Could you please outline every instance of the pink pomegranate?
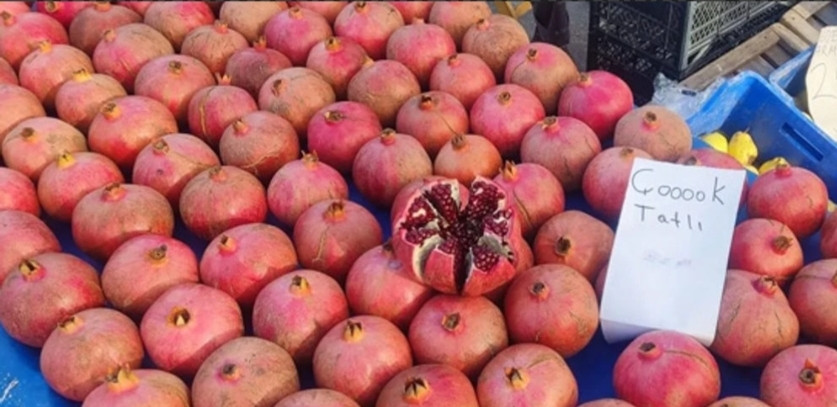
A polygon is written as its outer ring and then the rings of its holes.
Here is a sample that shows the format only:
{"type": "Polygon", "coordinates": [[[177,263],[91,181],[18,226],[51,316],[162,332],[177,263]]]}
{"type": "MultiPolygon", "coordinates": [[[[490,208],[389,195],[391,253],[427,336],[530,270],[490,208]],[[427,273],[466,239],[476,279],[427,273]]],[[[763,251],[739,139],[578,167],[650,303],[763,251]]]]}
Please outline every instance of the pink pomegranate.
{"type": "Polygon", "coordinates": [[[63,319],[54,329],[44,344],[40,356],[39,368],[46,382],[52,389],[65,398],[80,402],[100,384],[113,371],[126,365],[132,368],[138,368],[144,356],[143,344],[136,326],[128,317],[114,310],[106,308],[90,308],[63,319]],[[84,361],[81,363],[68,363],[68,361],[84,361]]]}
{"type": "Polygon", "coordinates": [[[404,134],[397,133],[391,129],[385,129],[378,138],[368,141],[359,149],[354,161],[352,172],[352,178],[356,186],[363,196],[374,204],[380,207],[389,207],[400,189],[410,182],[431,175],[433,171],[431,160],[427,153],[416,139],[404,134]]]}
{"type": "Polygon", "coordinates": [[[127,93],[120,83],[108,75],[92,73],[84,68],[73,73],[73,77],[62,84],[55,95],[55,103],[58,117],[76,127],[83,132],[87,132],[90,125],[104,104],[119,97],[127,96],[127,93]]]}
{"type": "Polygon", "coordinates": [[[16,210],[30,213],[36,216],[40,216],[41,208],[36,190],[35,184],[25,175],[17,171],[4,167],[0,167],[0,210],[16,210]]]}
{"type": "Polygon", "coordinates": [[[754,398],[741,396],[730,396],[719,400],[706,407],[771,407],[760,400],[754,398]]]}
{"type": "Polygon", "coordinates": [[[396,30],[404,25],[404,20],[396,8],[387,2],[375,2],[357,1],[350,3],[343,8],[334,21],[334,33],[338,36],[350,38],[360,44],[372,59],[377,60],[387,58],[387,42],[396,30]]]}
{"type": "Polygon", "coordinates": [[[4,11],[12,15],[16,15],[30,11],[31,11],[31,2],[25,1],[7,1],[0,3],[0,12],[4,11]]]}
{"type": "Polygon", "coordinates": [[[500,172],[494,179],[496,183],[505,189],[507,194],[512,197],[515,204],[515,213],[521,226],[521,231],[524,236],[533,237],[540,227],[550,218],[564,211],[565,199],[563,188],[557,178],[547,169],[539,164],[529,163],[516,164],[507,160],[500,172]]]}
{"type": "Polygon", "coordinates": [[[243,116],[232,123],[224,131],[219,143],[219,147],[221,159],[224,164],[238,167],[252,173],[265,183],[269,182],[279,168],[298,157],[300,153],[298,136],[291,123],[285,119],[272,113],[261,111],[254,111],[243,116]]]}
{"type": "Polygon", "coordinates": [[[732,269],[727,272],[720,309],[717,332],[710,349],[717,355],[727,361],[736,365],[762,367],[779,352],[796,344],[799,334],[799,321],[790,306],[786,297],[774,278],[740,270],[732,269]],[[760,335],[753,335],[757,330],[760,335]]]}
{"type": "Polygon", "coordinates": [[[651,331],[634,339],[620,355],[614,367],[613,384],[618,397],[636,405],[664,405],[668,407],[705,406],[717,400],[719,396],[721,383],[718,365],[710,352],[694,338],[674,331],[651,331]]]}
{"type": "Polygon", "coordinates": [[[452,138],[458,134],[468,134],[469,126],[468,113],[463,105],[451,94],[441,91],[431,91],[410,97],[400,108],[396,118],[396,128],[399,133],[407,134],[417,139],[432,158],[435,158],[441,148],[452,138]]]}
{"type": "Polygon", "coordinates": [[[382,389],[377,399],[376,407],[403,407],[418,405],[429,407],[439,406],[478,407],[477,397],[473,387],[468,378],[460,371],[448,365],[440,364],[424,364],[408,368],[394,376],[382,389]]]}
{"type": "Polygon", "coordinates": [[[15,210],[2,210],[0,214],[0,281],[4,281],[12,269],[20,264],[22,260],[47,252],[58,252],[62,250],[61,245],[55,235],[43,221],[31,213],[15,210]]]}
{"type": "Polygon", "coordinates": [[[174,49],[171,44],[160,32],[145,24],[139,23],[131,23],[104,32],[98,44],[92,54],[92,62],[97,72],[109,75],[121,83],[128,92],[133,92],[135,78],[142,67],[148,62],[156,58],[167,55],[174,54],[174,49]]]}
{"type": "Polygon", "coordinates": [[[91,1],[35,1],[35,10],[51,17],[63,25],[62,26],[68,29],[76,16],[84,9],[95,4],[95,2],[91,1]]]}
{"type": "Polygon", "coordinates": [[[321,272],[303,269],[293,271],[274,280],[264,287],[257,296],[253,308],[253,330],[255,335],[274,342],[289,352],[297,365],[301,366],[310,364],[315,348],[327,331],[349,316],[349,309],[342,289],[336,280],[321,272]]]}
{"type": "Polygon", "coordinates": [[[766,403],[773,407],[812,406],[828,406],[837,403],[837,388],[834,384],[837,379],[837,351],[831,347],[813,344],[804,344],[789,348],[781,352],[768,362],[762,373],[760,381],[760,398],[766,403]]]}
{"type": "Polygon", "coordinates": [[[270,76],[263,85],[259,93],[258,102],[260,109],[272,112],[288,120],[293,126],[300,139],[305,140],[308,124],[317,111],[336,102],[336,96],[334,91],[321,75],[311,69],[300,67],[292,67],[280,71],[270,76]]]}
{"type": "Polygon", "coordinates": [[[536,94],[541,101],[547,113],[556,114],[559,97],[564,87],[573,82],[579,75],[576,65],[570,56],[562,49],[552,44],[541,42],[537,42],[518,48],[509,58],[504,69],[504,83],[513,83],[524,87],[536,94]]]}
{"type": "Polygon", "coordinates": [[[363,406],[373,405],[376,398],[387,382],[400,372],[412,366],[413,360],[407,338],[394,324],[380,317],[362,315],[349,318],[330,329],[317,345],[313,359],[313,370],[315,382],[318,387],[333,389],[345,394],[363,406]]]}
{"type": "Polygon", "coordinates": [[[549,116],[535,124],[525,133],[520,146],[520,154],[522,162],[538,164],[548,169],[560,182],[566,192],[575,192],[581,187],[582,177],[591,160],[602,151],[602,146],[596,135],[586,124],[572,117],[563,117],[549,116]]]}
{"type": "Polygon", "coordinates": [[[106,297],[111,305],[134,319],[139,321],[154,301],[170,288],[182,283],[195,283],[199,282],[198,261],[195,254],[190,247],[181,241],[171,237],[154,234],[142,234],[128,240],[117,248],[105,264],[101,274],[102,288],[106,297]]]}
{"type": "Polygon", "coordinates": [[[246,38],[234,29],[230,29],[226,23],[216,19],[214,24],[201,26],[194,29],[185,37],[181,46],[181,54],[193,56],[205,64],[216,75],[222,74],[231,55],[241,49],[247,48],[249,44],[246,38]]]}
{"type": "Polygon", "coordinates": [[[16,268],[11,268],[5,281],[0,287],[0,323],[11,337],[27,345],[34,347],[42,347],[53,330],[62,320],[76,313],[86,309],[104,306],[105,300],[96,270],[91,265],[72,255],[64,253],[43,253],[23,260],[16,268]]]}
{"type": "Polygon", "coordinates": [[[0,57],[0,84],[19,85],[17,74],[8,62],[4,59],[0,57]]]}
{"type": "Polygon", "coordinates": [[[820,250],[823,258],[837,258],[837,217],[832,214],[827,214],[820,231],[821,233],[820,250]]]}
{"type": "Polygon", "coordinates": [[[428,16],[428,21],[433,24],[439,25],[451,34],[458,48],[461,49],[463,38],[468,29],[482,19],[489,18],[493,13],[486,2],[449,1],[451,2],[434,2],[428,16]]]}
{"type": "MultiPolygon", "coordinates": [[[[741,170],[745,169],[743,165],[736,160],[735,158],[728,154],[710,147],[691,149],[690,153],[680,158],[677,162],[684,165],[692,165],[728,169],[741,170]]],[[[743,185],[741,196],[740,205],[746,205],[749,188],[750,186],[745,178],[743,185]]]]}
{"type": "MultiPolygon", "coordinates": [[[[611,398],[606,398],[604,399],[599,399],[581,404],[577,407],[635,407],[634,405],[625,401],[617,399],[611,398]]],[[[732,407],[731,405],[726,407],[732,407]]]]}
{"type": "Polygon", "coordinates": [[[6,166],[22,173],[30,178],[33,182],[37,182],[43,169],[65,152],[73,153],[87,151],[86,141],[83,134],[70,124],[52,117],[33,117],[20,122],[7,133],[2,145],[2,157],[6,166]]]}
{"type": "Polygon", "coordinates": [[[184,40],[188,33],[194,29],[203,25],[212,24],[215,19],[215,16],[207,2],[153,2],[146,10],[144,14],[144,23],[159,31],[171,42],[175,49],[179,51],[184,40]]]}
{"type": "Polygon", "coordinates": [[[154,1],[126,1],[120,0],[115,3],[131,9],[139,14],[144,16],[148,8],[154,1]]]}
{"type": "Polygon", "coordinates": [[[349,174],[358,151],[367,142],[376,138],[382,131],[382,127],[374,110],[366,105],[361,103],[349,101],[341,101],[322,108],[312,116],[307,128],[308,148],[317,155],[322,162],[332,167],[343,174],[349,174]]]}
{"type": "Polygon", "coordinates": [[[54,44],[68,44],[69,40],[66,30],[58,21],[44,14],[35,12],[26,12],[15,15],[3,10],[0,14],[2,21],[0,25],[0,56],[11,64],[13,68],[18,69],[23,59],[41,42],[46,40],[54,44]]]}
{"type": "Polygon", "coordinates": [[[430,1],[390,1],[389,3],[397,9],[401,15],[406,25],[407,24],[412,24],[418,19],[426,21],[428,18],[434,2],[430,1]]]}
{"type": "Polygon", "coordinates": [[[567,265],[580,273],[592,284],[596,279],[597,275],[601,268],[607,265],[613,244],[614,238],[614,231],[605,223],[584,212],[576,210],[568,210],[550,218],[542,225],[534,239],[533,248],[536,264],[547,264],[551,263],[567,265]]]}
{"type": "Polygon", "coordinates": [[[200,61],[193,57],[185,55],[165,55],[151,60],[144,65],[137,74],[134,84],[134,91],[136,95],[149,97],[163,103],[171,112],[179,122],[185,123],[188,115],[188,105],[192,97],[201,89],[216,84],[211,71],[200,61]]]}
{"type": "Polygon", "coordinates": [[[828,195],[825,183],[814,173],[802,167],[786,165],[778,166],[773,170],[757,178],[749,190],[747,201],[747,209],[749,217],[759,217],[773,219],[786,224],[798,238],[806,238],[819,230],[825,218],[828,201],[828,195]]]}
{"type": "Polygon", "coordinates": [[[607,218],[614,220],[619,217],[624,199],[634,159],[636,158],[653,159],[648,153],[641,149],[629,147],[610,147],[595,156],[589,163],[582,177],[582,191],[586,201],[595,211],[607,218]]]}
{"type": "Polygon", "coordinates": [[[153,302],[144,315],[140,327],[140,334],[150,357],[156,366],[184,378],[192,378],[203,362],[213,352],[225,343],[244,335],[244,325],[241,311],[234,299],[222,291],[202,284],[192,283],[181,283],[167,290],[153,302]]]}
{"type": "Polygon", "coordinates": [[[684,119],[675,112],[662,106],[649,105],[635,109],[625,114],[617,123],[614,129],[614,146],[631,147],[645,151],[656,160],[674,162],[684,155],[688,154],[692,146],[692,137],[691,132],[684,119]]]}
{"type": "Polygon", "coordinates": [[[502,14],[493,14],[488,17],[482,18],[468,29],[462,39],[461,48],[462,52],[473,54],[484,60],[491,69],[498,81],[504,78],[504,73],[509,60],[515,52],[529,44],[529,36],[523,26],[515,18],[502,14]]]}
{"type": "MultiPolygon", "coordinates": [[[[359,404],[344,394],[334,390],[321,388],[317,388],[298,391],[284,398],[273,407],[306,407],[314,405],[321,407],[360,407],[359,404]]],[[[322,2],[302,2],[303,4],[336,3],[326,1],[322,2]]]]}
{"type": "Polygon", "coordinates": [[[394,30],[387,43],[386,50],[386,58],[401,62],[415,75],[422,87],[427,88],[432,70],[439,61],[451,55],[456,53],[456,45],[451,35],[440,26],[433,24],[427,24],[420,19],[394,30]]]}
{"type": "Polygon", "coordinates": [[[177,133],[172,133],[160,137],[142,149],[136,157],[132,173],[132,181],[137,184],[151,187],[165,196],[173,208],[179,209],[179,201],[182,190],[193,177],[205,170],[220,165],[220,160],[213,150],[201,140],[191,134],[177,133]]]}
{"type": "Polygon", "coordinates": [[[140,369],[132,370],[129,366],[123,365],[105,377],[104,382],[94,389],[84,400],[82,407],[128,407],[144,403],[161,406],[176,407],[190,407],[189,388],[181,379],[171,373],[155,369],[140,369]]]}
{"type": "Polygon", "coordinates": [[[353,313],[360,315],[375,315],[386,319],[395,324],[401,329],[406,331],[412,319],[424,303],[434,295],[432,289],[418,282],[409,274],[404,265],[395,255],[391,243],[387,242],[367,251],[354,262],[347,276],[345,284],[346,297],[353,313]]]}
{"type": "Polygon", "coordinates": [[[171,207],[163,195],[151,188],[140,185],[115,182],[91,191],[80,200],[73,211],[71,224],[73,240],[82,251],[100,260],[105,260],[123,243],[131,238],[141,234],[148,233],[171,236],[174,228],[174,216],[171,207]]]}
{"type": "Polygon", "coordinates": [[[4,84],[0,84],[0,109],[3,113],[0,117],[0,144],[1,146],[9,131],[22,121],[30,118],[47,116],[43,106],[35,95],[27,89],[20,86],[4,84]]]}
{"type": "Polygon", "coordinates": [[[294,362],[286,350],[271,342],[260,338],[250,337],[242,337],[231,340],[214,351],[202,364],[193,381],[191,391],[193,404],[199,406],[215,405],[220,400],[243,405],[264,406],[272,406],[286,396],[300,390],[300,382],[294,362]]]}
{"type": "Polygon", "coordinates": [[[244,170],[230,166],[214,166],[195,175],[183,188],[179,201],[179,210],[183,221],[188,230],[203,240],[211,240],[226,230],[239,225],[262,222],[266,219],[267,207],[265,188],[255,176],[244,170]]]}
{"type": "Polygon", "coordinates": [[[363,67],[350,81],[347,90],[347,96],[350,101],[359,102],[368,106],[375,112],[383,126],[394,127],[398,110],[409,98],[419,94],[421,89],[417,79],[407,67],[397,61],[389,60],[372,61],[368,59],[363,67]]]}
{"type": "Polygon", "coordinates": [[[294,225],[293,238],[301,266],[307,268],[324,272],[342,283],[355,260],[368,250],[382,243],[382,229],[374,215],[366,208],[354,202],[342,199],[330,199],[315,203],[301,214],[294,225]]]}
{"type": "Polygon", "coordinates": [[[272,1],[268,2],[260,1],[237,1],[233,2],[224,2],[221,6],[219,13],[219,19],[227,23],[230,28],[242,34],[248,42],[252,42],[257,41],[262,34],[267,23],[272,17],[288,8],[287,2],[281,1],[272,1]]]}
{"type": "Polygon", "coordinates": [[[364,48],[353,40],[345,37],[337,37],[331,36],[313,46],[310,50],[305,66],[317,72],[332,86],[338,99],[342,100],[346,98],[348,84],[350,80],[362,67],[368,57],[364,48]]]}
{"type": "Polygon", "coordinates": [[[231,78],[226,75],[217,75],[217,84],[200,89],[192,96],[188,104],[187,113],[189,128],[192,134],[202,139],[213,148],[217,148],[220,140],[226,129],[241,117],[258,110],[258,106],[252,96],[244,89],[231,85],[231,78]]]}
{"type": "Polygon", "coordinates": [[[578,399],[578,386],[575,378],[561,355],[548,347],[538,344],[528,343],[513,345],[499,352],[485,367],[478,379],[476,389],[482,407],[542,404],[559,407],[575,407],[578,399]]]}
{"type": "Polygon", "coordinates": [[[287,226],[293,226],[300,215],[307,209],[317,202],[330,199],[348,199],[348,186],[345,179],[333,168],[327,164],[320,162],[316,153],[303,153],[302,158],[289,162],[281,167],[273,176],[267,190],[267,199],[271,213],[283,224],[287,226]]]}
{"type": "MultiPolygon", "coordinates": [[[[283,54],[267,47],[265,38],[263,36],[254,42],[252,47],[240,49],[231,55],[227,61],[225,71],[231,78],[231,84],[244,89],[250,93],[254,98],[258,97],[259,92],[266,79],[277,72],[292,66],[291,61],[283,54]]],[[[232,2],[224,4],[236,4],[239,2],[232,2]]],[[[257,2],[262,5],[266,2],[257,2]]],[[[273,1],[266,4],[273,4],[273,1]]]]}
{"type": "Polygon", "coordinates": [[[264,35],[270,48],[277,50],[290,59],[294,66],[305,66],[309,51],[318,43],[333,35],[331,26],[325,17],[314,11],[298,6],[293,6],[286,10],[274,15],[266,24],[264,30],[264,35]]]}
{"type": "Polygon", "coordinates": [[[333,24],[340,12],[349,2],[347,1],[289,1],[289,6],[296,6],[313,11],[323,16],[328,21],[329,25],[333,25],[333,24]]]}
{"type": "Polygon", "coordinates": [[[103,35],[107,30],[111,30],[129,24],[142,22],[143,17],[134,11],[126,7],[118,5],[114,5],[109,2],[95,2],[92,6],[87,7],[79,12],[70,25],[68,29],[70,44],[92,56],[103,35]]]}
{"type": "Polygon", "coordinates": [[[803,253],[798,239],[788,227],[780,222],[762,218],[751,218],[735,226],[730,250],[729,267],[744,270],[774,278],[781,286],[785,286],[803,266],[803,253]]]}
{"type": "Polygon", "coordinates": [[[477,98],[470,110],[471,132],[484,136],[495,145],[504,157],[510,157],[518,155],[524,137],[527,131],[539,121],[545,119],[545,112],[543,106],[535,94],[525,88],[514,84],[502,84],[490,88],[477,98]]]}
{"type": "MultiPolygon", "coordinates": [[[[450,94],[457,98],[468,111],[480,95],[497,84],[496,80],[490,67],[479,57],[472,54],[460,53],[451,55],[437,63],[431,72],[429,80],[429,88],[433,90],[442,91],[450,94]]],[[[481,4],[479,3],[460,2],[464,4],[481,4]]],[[[449,2],[452,4],[457,2],[449,2]]]]}
{"type": "Polygon", "coordinates": [[[38,182],[37,196],[43,206],[44,210],[49,216],[64,222],[70,222],[74,210],[78,203],[87,193],[111,183],[124,182],[124,178],[118,167],[111,160],[104,156],[93,152],[79,152],[77,153],[63,153],[53,162],[44,169],[38,182]]]}
{"type": "Polygon", "coordinates": [[[43,103],[46,108],[51,109],[55,108],[55,96],[61,85],[73,77],[73,73],[83,69],[89,72],[94,72],[94,66],[89,57],[82,51],[72,46],[64,44],[53,44],[48,41],[42,41],[22,60],[19,70],[21,86],[29,90],[43,103]]]}
{"type": "Polygon", "coordinates": [[[558,104],[558,115],[573,117],[587,124],[595,133],[602,142],[613,137],[613,133],[619,119],[633,109],[633,93],[625,81],[610,72],[599,70],[594,70],[584,73],[580,73],[577,80],[564,86],[558,104]]]}
{"type": "Polygon", "coordinates": [[[789,303],[799,320],[801,331],[805,336],[818,343],[827,345],[837,343],[837,320],[831,311],[830,305],[837,304],[837,259],[824,259],[810,263],[801,269],[791,284],[788,296],[789,303]]]}

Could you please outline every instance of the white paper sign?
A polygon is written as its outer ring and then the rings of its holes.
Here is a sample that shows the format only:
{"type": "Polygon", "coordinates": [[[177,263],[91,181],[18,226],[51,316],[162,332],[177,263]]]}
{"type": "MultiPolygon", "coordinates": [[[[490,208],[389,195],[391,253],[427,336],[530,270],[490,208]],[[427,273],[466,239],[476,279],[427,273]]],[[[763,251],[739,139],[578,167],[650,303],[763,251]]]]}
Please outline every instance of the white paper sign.
{"type": "Polygon", "coordinates": [[[714,339],[728,260],[731,241],[746,171],[680,165],[643,159],[635,159],[616,233],[601,304],[600,319],[605,341],[614,342],[630,339],[650,330],[674,330],[692,336],[708,347],[714,339]]]}
{"type": "Polygon", "coordinates": [[[837,97],[837,26],[824,27],[820,32],[815,50],[812,56],[806,76],[806,84],[808,99],[808,110],[815,123],[819,126],[832,138],[837,140],[837,97]]]}

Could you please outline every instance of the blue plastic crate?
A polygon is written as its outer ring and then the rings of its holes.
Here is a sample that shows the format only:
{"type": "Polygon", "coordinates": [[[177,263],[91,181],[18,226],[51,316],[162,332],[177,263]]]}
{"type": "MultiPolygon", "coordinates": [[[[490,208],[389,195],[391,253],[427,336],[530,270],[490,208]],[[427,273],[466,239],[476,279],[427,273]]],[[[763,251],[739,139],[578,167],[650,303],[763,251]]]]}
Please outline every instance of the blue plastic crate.
{"type": "Polygon", "coordinates": [[[812,55],[814,51],[814,47],[812,46],[783,64],[771,73],[768,77],[769,82],[794,98],[800,94],[805,89],[805,76],[809,66],[812,55]]]}

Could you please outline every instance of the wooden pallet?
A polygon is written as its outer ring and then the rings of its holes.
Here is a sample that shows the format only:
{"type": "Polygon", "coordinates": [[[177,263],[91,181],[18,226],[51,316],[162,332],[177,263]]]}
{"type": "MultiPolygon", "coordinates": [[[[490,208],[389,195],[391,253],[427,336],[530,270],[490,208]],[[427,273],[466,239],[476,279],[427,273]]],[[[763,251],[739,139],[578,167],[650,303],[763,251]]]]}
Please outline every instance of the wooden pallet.
{"type": "Polygon", "coordinates": [[[518,19],[532,9],[532,5],[530,1],[520,1],[516,2],[512,1],[494,1],[495,6],[500,14],[504,14],[513,18],[518,19]]]}

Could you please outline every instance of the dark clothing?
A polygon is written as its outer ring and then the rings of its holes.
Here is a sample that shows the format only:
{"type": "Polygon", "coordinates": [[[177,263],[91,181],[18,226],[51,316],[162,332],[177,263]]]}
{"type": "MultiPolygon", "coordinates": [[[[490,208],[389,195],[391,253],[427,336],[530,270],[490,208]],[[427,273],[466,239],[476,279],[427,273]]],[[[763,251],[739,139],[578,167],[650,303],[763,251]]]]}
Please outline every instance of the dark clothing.
{"type": "Polygon", "coordinates": [[[569,23],[569,17],[565,1],[537,1],[533,3],[533,11],[536,23],[536,29],[532,41],[547,42],[561,47],[565,47],[570,42],[569,23]]]}

